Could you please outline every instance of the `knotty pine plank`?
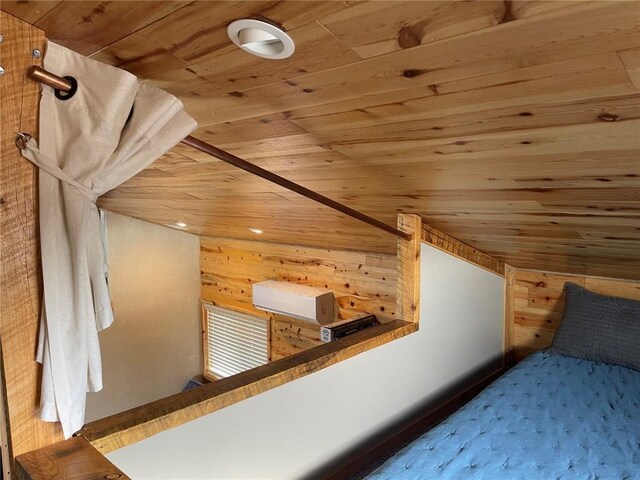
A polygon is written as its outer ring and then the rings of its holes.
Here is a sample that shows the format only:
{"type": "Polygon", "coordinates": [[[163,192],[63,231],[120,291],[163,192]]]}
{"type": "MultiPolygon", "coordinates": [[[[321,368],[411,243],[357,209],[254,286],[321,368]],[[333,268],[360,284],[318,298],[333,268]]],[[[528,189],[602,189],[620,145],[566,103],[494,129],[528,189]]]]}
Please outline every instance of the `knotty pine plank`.
{"type": "Polygon", "coordinates": [[[381,1],[379,2],[359,2],[326,16],[320,17],[319,21],[345,44],[362,57],[368,58],[471,32],[499,24],[503,19],[505,11],[505,3],[501,1],[486,1],[467,4],[445,1],[419,1],[405,2],[381,1]]]}
{"type": "MultiPolygon", "coordinates": [[[[483,118],[481,112],[485,115],[508,108],[520,113],[533,113],[522,115],[518,120],[525,125],[531,125],[533,120],[542,120],[546,117],[536,118],[530,107],[547,108],[555,106],[560,109],[566,104],[571,105],[597,98],[630,95],[636,93],[618,56],[614,52],[525,67],[457,81],[440,83],[431,90],[423,88],[407,89],[396,92],[360,97],[354,101],[332,103],[294,110],[290,117],[291,121],[315,133],[319,131],[361,128],[407,122],[432,121],[435,128],[431,136],[450,137],[450,132],[443,130],[452,120],[460,122],[463,114],[483,118]]],[[[598,114],[606,113],[600,108],[598,114]]],[[[547,114],[544,110],[537,115],[547,114]]],[[[465,121],[474,121],[473,117],[465,121]]]]}
{"type": "Polygon", "coordinates": [[[350,318],[362,313],[374,313],[382,323],[396,319],[396,263],[394,257],[336,250],[326,250],[290,245],[282,245],[258,241],[253,242],[224,239],[205,238],[201,242],[201,265],[202,299],[222,307],[270,319],[271,339],[270,343],[271,359],[275,360],[321,344],[319,336],[320,326],[278,315],[270,315],[254,307],[252,301],[252,284],[268,279],[331,289],[336,297],[336,305],[340,319],[350,318]]]}
{"type": "Polygon", "coordinates": [[[242,91],[240,96],[211,98],[207,103],[201,100],[208,98],[206,89],[194,91],[192,96],[184,97],[188,110],[204,125],[275,113],[285,97],[288,111],[333,102],[339,102],[362,96],[402,90],[413,87],[433,85],[516,69],[520,67],[554,62],[581,56],[608,52],[637,47],[639,26],[635,20],[636,6],[633,2],[625,3],[619,2],[614,9],[604,4],[581,4],[572,9],[561,9],[548,15],[540,15],[436,42],[349,64],[326,71],[309,74],[291,78],[295,85],[282,82],[242,91]],[[553,43],[545,40],[553,32],[553,43]],[[466,53],[462,58],[453,52],[462,52],[466,53]],[[264,102],[264,98],[271,98],[271,102],[264,102]],[[419,73],[405,74],[409,71],[419,73]]]}
{"type": "Polygon", "coordinates": [[[103,48],[137,30],[177,11],[190,3],[186,1],[120,1],[84,1],[60,2],[45,15],[36,22],[36,26],[46,32],[47,38],[66,47],[85,55],[89,55],[103,48]]]}

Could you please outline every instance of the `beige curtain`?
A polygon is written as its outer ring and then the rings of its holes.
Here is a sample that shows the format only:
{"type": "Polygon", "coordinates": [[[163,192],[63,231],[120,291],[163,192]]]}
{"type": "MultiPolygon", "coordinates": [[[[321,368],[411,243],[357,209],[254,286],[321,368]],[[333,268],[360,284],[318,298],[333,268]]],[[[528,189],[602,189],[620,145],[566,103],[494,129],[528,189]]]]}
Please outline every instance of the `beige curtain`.
{"type": "Polygon", "coordinates": [[[106,268],[96,199],[141,171],[196,128],[196,122],[184,112],[182,103],[170,94],[140,82],[129,73],[92,60],[53,43],[49,42],[44,62],[45,69],[60,76],[74,76],[78,85],[77,92],[70,98],[58,99],[51,88],[43,86],[40,106],[39,143],[30,138],[21,153],[40,168],[39,182],[40,230],[44,292],[37,359],[43,366],[40,417],[46,421],[61,421],[66,438],[83,426],[87,391],[99,391],[102,387],[101,362],[98,331],[108,327],[113,320],[105,274],[106,268]]]}

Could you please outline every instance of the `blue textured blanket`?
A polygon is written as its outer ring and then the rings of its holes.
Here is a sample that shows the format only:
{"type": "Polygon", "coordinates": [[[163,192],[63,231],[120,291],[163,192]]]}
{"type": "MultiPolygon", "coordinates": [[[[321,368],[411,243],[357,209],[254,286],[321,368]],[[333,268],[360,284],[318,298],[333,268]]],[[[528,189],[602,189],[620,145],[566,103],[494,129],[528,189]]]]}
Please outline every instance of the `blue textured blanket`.
{"type": "Polygon", "coordinates": [[[504,375],[458,412],[399,452],[368,477],[372,479],[485,479],[489,480],[614,479],[640,479],[640,372],[617,366],[537,352],[504,375]]]}

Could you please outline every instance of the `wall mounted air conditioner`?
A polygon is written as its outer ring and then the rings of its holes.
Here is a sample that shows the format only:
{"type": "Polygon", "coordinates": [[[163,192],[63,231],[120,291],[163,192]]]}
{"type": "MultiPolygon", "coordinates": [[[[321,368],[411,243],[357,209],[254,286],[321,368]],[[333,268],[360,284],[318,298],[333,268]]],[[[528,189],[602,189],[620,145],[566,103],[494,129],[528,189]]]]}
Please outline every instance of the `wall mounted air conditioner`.
{"type": "Polygon", "coordinates": [[[269,280],[253,284],[253,303],[256,308],[283,315],[323,325],[335,322],[334,294],[329,290],[284,282],[273,281],[269,280]]]}

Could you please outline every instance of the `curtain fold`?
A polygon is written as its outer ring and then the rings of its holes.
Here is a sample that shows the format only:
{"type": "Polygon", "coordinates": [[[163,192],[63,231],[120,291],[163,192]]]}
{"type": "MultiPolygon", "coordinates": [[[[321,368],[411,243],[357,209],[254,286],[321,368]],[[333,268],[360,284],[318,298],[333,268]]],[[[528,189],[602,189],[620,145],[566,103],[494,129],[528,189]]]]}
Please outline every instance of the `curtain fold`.
{"type": "Polygon", "coordinates": [[[102,373],[98,331],[110,326],[113,320],[106,277],[106,261],[101,234],[99,213],[94,200],[131,178],[165,153],[197,127],[195,120],[185,113],[181,102],[166,92],[138,81],[132,74],[87,58],[49,41],[44,62],[46,70],[61,76],[74,76],[79,86],[77,92],[68,99],[57,99],[52,88],[43,85],[40,105],[39,142],[30,139],[24,143],[23,155],[39,167],[40,236],[44,290],[37,359],[43,366],[40,417],[46,421],[61,421],[66,439],[83,426],[86,392],[102,389],[102,373]]]}

